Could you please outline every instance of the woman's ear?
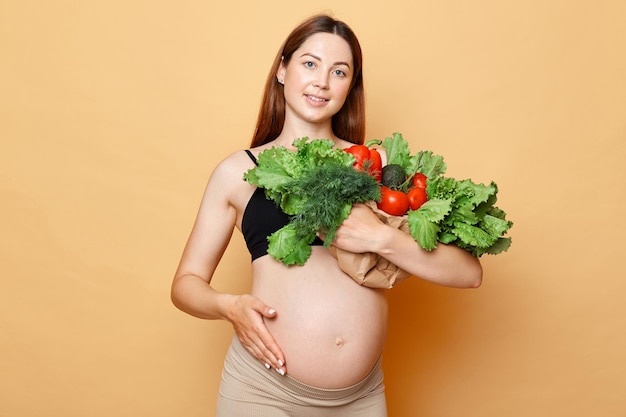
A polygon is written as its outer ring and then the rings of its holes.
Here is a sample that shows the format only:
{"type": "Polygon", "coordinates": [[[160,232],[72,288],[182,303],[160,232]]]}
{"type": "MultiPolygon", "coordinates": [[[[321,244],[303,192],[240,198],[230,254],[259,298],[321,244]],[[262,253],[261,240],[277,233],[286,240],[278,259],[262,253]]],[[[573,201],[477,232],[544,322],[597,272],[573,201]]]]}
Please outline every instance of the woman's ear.
{"type": "Polygon", "coordinates": [[[281,58],[281,62],[277,71],[276,76],[277,81],[281,84],[283,84],[286,71],[286,69],[284,63],[284,58],[281,58]]]}

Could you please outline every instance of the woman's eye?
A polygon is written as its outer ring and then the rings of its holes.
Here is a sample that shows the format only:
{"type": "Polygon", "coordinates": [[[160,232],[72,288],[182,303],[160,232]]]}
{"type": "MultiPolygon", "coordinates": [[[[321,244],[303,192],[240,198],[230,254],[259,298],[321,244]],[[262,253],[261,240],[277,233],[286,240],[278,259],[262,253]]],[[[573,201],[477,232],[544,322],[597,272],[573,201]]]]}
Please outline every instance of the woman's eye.
{"type": "Polygon", "coordinates": [[[314,62],[308,61],[304,63],[304,66],[307,68],[314,68],[315,66],[314,62]]]}
{"type": "Polygon", "coordinates": [[[339,70],[338,69],[334,71],[335,75],[339,76],[340,77],[345,77],[346,75],[345,71],[339,70]]]}

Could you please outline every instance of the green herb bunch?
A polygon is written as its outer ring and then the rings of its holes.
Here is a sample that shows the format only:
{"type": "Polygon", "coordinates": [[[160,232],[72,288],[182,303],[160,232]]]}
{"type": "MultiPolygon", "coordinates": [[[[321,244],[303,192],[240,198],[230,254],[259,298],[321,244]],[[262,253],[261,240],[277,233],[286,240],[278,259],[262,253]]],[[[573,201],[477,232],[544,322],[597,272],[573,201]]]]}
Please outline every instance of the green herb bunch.
{"type": "Polygon", "coordinates": [[[352,168],[355,161],[354,156],[334,147],[334,141],[323,139],[309,140],[305,137],[294,141],[296,152],[280,147],[274,147],[260,153],[258,157],[258,166],[246,172],[243,178],[250,183],[265,189],[266,196],[276,202],[286,214],[290,215],[289,223],[268,237],[269,243],[268,254],[287,265],[303,265],[311,255],[311,245],[318,233],[324,234],[324,246],[328,247],[334,239],[336,230],[348,216],[353,204],[380,199],[380,186],[376,180],[365,172],[352,168]]]}

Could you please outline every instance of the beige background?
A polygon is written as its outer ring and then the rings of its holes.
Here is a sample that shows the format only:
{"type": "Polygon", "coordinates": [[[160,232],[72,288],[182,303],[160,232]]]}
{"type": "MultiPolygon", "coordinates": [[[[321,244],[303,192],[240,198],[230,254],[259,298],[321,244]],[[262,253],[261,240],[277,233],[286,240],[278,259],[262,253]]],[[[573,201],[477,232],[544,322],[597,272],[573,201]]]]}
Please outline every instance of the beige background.
{"type": "MultiPolygon", "coordinates": [[[[209,174],[219,160],[249,143],[266,73],[281,42],[294,25],[312,13],[328,10],[352,25],[364,47],[368,103],[368,138],[382,138],[399,130],[415,149],[430,149],[445,156],[451,176],[483,182],[494,180],[500,185],[499,204],[514,222],[512,248],[507,254],[483,258],[485,284],[477,291],[452,290],[413,280],[391,291],[391,328],[384,361],[391,417],[621,417],[626,415],[626,279],[623,268],[626,160],[626,3],[620,0],[590,2],[566,0],[395,1],[246,2],[172,1],[1,1],[0,9],[0,417],[212,416],[223,356],[232,331],[228,323],[201,321],[177,311],[169,302],[169,286],[209,174]]],[[[215,278],[216,287],[226,291],[246,291],[249,262],[240,236],[236,234],[215,278]]]]}

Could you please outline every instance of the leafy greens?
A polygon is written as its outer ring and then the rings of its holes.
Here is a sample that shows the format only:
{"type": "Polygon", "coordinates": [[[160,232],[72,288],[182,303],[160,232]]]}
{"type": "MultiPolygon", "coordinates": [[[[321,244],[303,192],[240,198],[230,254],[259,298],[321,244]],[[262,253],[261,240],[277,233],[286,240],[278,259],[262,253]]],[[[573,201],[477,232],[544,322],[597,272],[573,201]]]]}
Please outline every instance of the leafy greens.
{"type": "MultiPolygon", "coordinates": [[[[334,147],[334,142],[327,139],[310,140],[305,137],[294,140],[295,151],[282,147],[275,147],[262,151],[257,157],[258,165],[244,173],[244,179],[251,184],[264,189],[267,197],[275,202],[290,218],[289,223],[269,236],[268,254],[287,265],[303,265],[311,255],[311,244],[319,233],[324,234],[324,246],[330,246],[340,225],[348,216],[353,204],[381,200],[380,183],[365,172],[354,168],[355,158],[349,153],[334,147]]],[[[457,245],[477,257],[487,254],[497,254],[508,250],[511,244],[511,237],[503,237],[514,224],[506,218],[506,212],[496,207],[498,187],[494,181],[488,185],[477,184],[468,179],[460,180],[444,176],[447,166],[442,157],[426,150],[411,154],[408,144],[398,132],[382,141],[381,146],[386,150],[387,164],[399,164],[409,175],[408,182],[416,171],[427,176],[426,189],[428,200],[418,210],[409,210],[407,215],[410,234],[421,248],[429,251],[435,249],[439,243],[457,245]]]]}
{"type": "Polygon", "coordinates": [[[503,237],[514,224],[506,219],[506,213],[496,206],[498,187],[494,181],[488,185],[477,184],[468,179],[460,180],[443,176],[447,168],[442,156],[435,155],[430,151],[421,151],[411,156],[408,144],[399,133],[395,133],[390,137],[385,139],[382,144],[387,153],[388,163],[397,163],[410,173],[419,172],[427,176],[427,191],[428,201],[417,210],[409,210],[408,215],[408,222],[411,235],[421,247],[427,250],[434,250],[438,243],[454,244],[468,251],[477,258],[485,254],[497,254],[505,251],[511,246],[511,237],[503,237]]]}
{"type": "Polygon", "coordinates": [[[265,189],[266,196],[277,204],[290,218],[289,223],[268,237],[269,243],[268,254],[287,265],[303,265],[311,255],[311,244],[319,232],[324,233],[324,246],[328,247],[334,239],[337,229],[348,216],[353,204],[380,199],[380,190],[378,182],[364,171],[355,170],[352,165],[356,162],[353,156],[335,147],[332,140],[323,139],[309,140],[305,137],[294,141],[295,151],[291,151],[283,147],[273,147],[258,154],[258,166],[246,172],[244,177],[249,183],[265,189]]]}

